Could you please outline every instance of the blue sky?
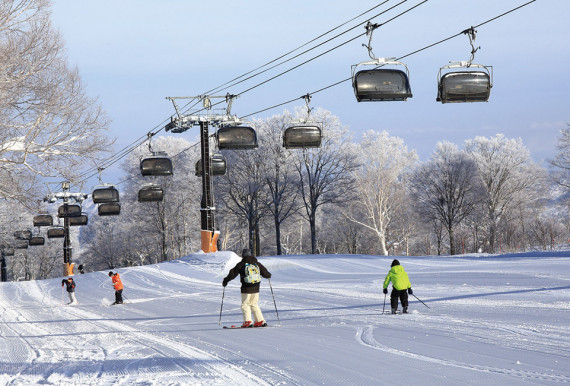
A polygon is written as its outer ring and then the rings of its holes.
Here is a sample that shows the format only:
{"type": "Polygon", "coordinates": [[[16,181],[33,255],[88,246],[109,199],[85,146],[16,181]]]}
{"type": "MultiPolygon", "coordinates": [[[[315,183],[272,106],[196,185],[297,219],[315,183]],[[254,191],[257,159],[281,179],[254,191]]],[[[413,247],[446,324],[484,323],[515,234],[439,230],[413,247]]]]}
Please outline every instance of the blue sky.
{"type": "MultiPolygon", "coordinates": [[[[65,39],[70,64],[78,66],[89,95],[99,98],[112,121],[111,134],[117,138],[117,150],[158,127],[175,112],[166,96],[192,96],[204,93],[289,51],[377,5],[382,1],[318,1],[294,0],[269,2],[265,0],[203,2],[176,0],[151,1],[147,0],[52,0],[53,22],[65,39]]],[[[509,138],[521,138],[537,162],[553,157],[558,133],[570,120],[570,29],[568,19],[570,4],[567,0],[538,0],[528,6],[478,28],[476,44],[482,48],[476,53],[474,62],[494,67],[494,80],[489,103],[441,104],[435,101],[438,69],[451,61],[468,59],[471,48],[467,37],[463,35],[402,60],[409,66],[413,97],[405,102],[356,102],[350,81],[313,95],[311,105],[332,111],[354,133],[356,141],[366,130],[387,130],[390,134],[404,139],[408,147],[417,151],[422,161],[428,159],[438,141],[447,140],[461,145],[465,139],[502,133],[509,138]]],[[[415,9],[377,29],[372,42],[373,53],[379,57],[400,57],[484,22],[526,2],[522,0],[430,0],[415,9]]],[[[369,39],[362,37],[243,95],[234,102],[232,113],[243,116],[315,91],[349,77],[351,65],[370,59],[363,45],[369,39]]],[[[259,77],[221,92],[238,93],[364,32],[364,27],[359,27],[330,43],[259,77]]],[[[374,23],[382,23],[422,1],[409,0],[388,13],[373,19],[374,23]]],[[[400,2],[392,0],[338,30],[343,31],[400,2]]],[[[294,103],[254,115],[255,118],[265,118],[305,104],[300,98],[294,103]]],[[[197,133],[189,132],[180,135],[192,140],[197,133]]]]}

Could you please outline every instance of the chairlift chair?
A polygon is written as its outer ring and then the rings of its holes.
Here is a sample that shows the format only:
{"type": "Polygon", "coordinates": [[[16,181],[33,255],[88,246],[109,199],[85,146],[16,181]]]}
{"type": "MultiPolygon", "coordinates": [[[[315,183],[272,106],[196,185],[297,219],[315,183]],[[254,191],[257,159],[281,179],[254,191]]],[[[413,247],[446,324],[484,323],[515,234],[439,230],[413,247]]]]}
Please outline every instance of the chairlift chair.
{"type": "Polygon", "coordinates": [[[438,75],[438,93],[435,100],[442,103],[488,102],[492,85],[492,67],[464,62],[452,62],[452,64],[440,68],[438,75]],[[465,68],[465,70],[447,72],[442,75],[442,70],[453,69],[456,68],[465,68]],[[469,70],[472,68],[477,68],[481,70],[469,70]]]}
{"type": "Polygon", "coordinates": [[[29,245],[28,242],[28,240],[15,240],[17,241],[13,243],[13,247],[16,249],[27,249],[29,245]]]}
{"type": "Polygon", "coordinates": [[[15,253],[14,248],[5,248],[3,251],[4,255],[7,256],[14,256],[15,253]]]}
{"type": "Polygon", "coordinates": [[[81,216],[81,207],[80,205],[72,204],[69,204],[65,205],[61,205],[58,209],[58,217],[61,218],[67,218],[67,217],[71,218],[81,216]]]}
{"type": "Polygon", "coordinates": [[[98,208],[98,212],[99,216],[106,216],[119,215],[121,207],[119,203],[102,203],[104,204],[99,204],[98,208]]]}
{"type": "Polygon", "coordinates": [[[153,156],[142,157],[140,164],[140,171],[143,176],[171,176],[173,173],[173,169],[172,160],[163,152],[153,152],[153,156]]]}
{"type": "Polygon", "coordinates": [[[43,214],[45,215],[37,215],[33,217],[33,226],[37,227],[44,226],[49,226],[53,225],[53,218],[52,216],[48,214],[43,214]]]}
{"type": "MultiPolygon", "coordinates": [[[[225,159],[222,154],[215,154],[210,158],[211,166],[211,174],[214,176],[218,176],[225,175],[227,170],[227,163],[225,159]]],[[[202,175],[202,160],[198,160],[195,165],[195,175],[201,177],[202,175]]]]}
{"type": "Polygon", "coordinates": [[[111,185],[101,185],[103,186],[98,186],[93,190],[92,195],[92,199],[93,203],[97,204],[106,203],[115,203],[119,202],[119,191],[115,186],[111,185]]]}
{"type": "Polygon", "coordinates": [[[47,237],[50,238],[63,238],[64,236],[64,228],[62,227],[52,227],[47,230],[47,237]]]}
{"type": "Polygon", "coordinates": [[[409,71],[407,67],[404,63],[397,61],[393,58],[378,58],[374,60],[360,63],[352,66],[352,82],[355,95],[358,102],[365,101],[404,101],[412,97],[411,87],[409,81],[409,71]],[[400,65],[405,67],[405,72],[399,69],[389,68],[383,68],[384,65],[400,65]],[[377,68],[356,71],[358,67],[365,65],[375,65],[377,68]],[[382,68],[377,67],[382,66],[382,68]]]}
{"type": "Polygon", "coordinates": [[[304,124],[302,125],[294,125],[287,128],[283,135],[283,147],[290,149],[293,148],[318,148],[321,146],[322,138],[322,132],[319,126],[311,124],[304,124]]]}
{"type": "Polygon", "coordinates": [[[69,225],[72,226],[83,226],[88,224],[88,216],[84,214],[81,214],[81,215],[74,217],[70,217],[69,220],[69,225]]]}
{"type": "Polygon", "coordinates": [[[241,150],[254,149],[258,147],[258,144],[256,132],[254,128],[249,126],[235,125],[227,125],[219,128],[216,133],[216,137],[218,146],[218,149],[222,150],[226,149],[237,150],[241,150]]]}
{"type": "Polygon", "coordinates": [[[42,236],[33,236],[28,242],[30,246],[35,246],[44,245],[45,243],[45,238],[42,236]]]}
{"type": "Polygon", "coordinates": [[[14,237],[19,240],[27,240],[31,239],[32,235],[32,232],[29,230],[20,230],[22,231],[17,231],[14,233],[14,237]]]}
{"type": "Polygon", "coordinates": [[[144,186],[139,190],[138,195],[138,202],[162,202],[164,197],[164,193],[163,189],[159,186],[153,185],[144,186]]]}

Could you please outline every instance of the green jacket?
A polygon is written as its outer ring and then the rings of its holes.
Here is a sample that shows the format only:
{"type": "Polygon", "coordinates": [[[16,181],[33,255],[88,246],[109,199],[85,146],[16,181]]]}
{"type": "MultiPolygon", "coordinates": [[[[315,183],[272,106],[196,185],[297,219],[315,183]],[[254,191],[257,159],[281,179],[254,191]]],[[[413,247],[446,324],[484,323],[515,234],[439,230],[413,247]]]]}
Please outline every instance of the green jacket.
{"type": "Polygon", "coordinates": [[[383,288],[387,288],[390,282],[391,281],[394,288],[398,290],[403,290],[411,288],[411,284],[409,280],[408,276],[404,269],[402,265],[394,265],[390,270],[383,283],[383,288]]]}

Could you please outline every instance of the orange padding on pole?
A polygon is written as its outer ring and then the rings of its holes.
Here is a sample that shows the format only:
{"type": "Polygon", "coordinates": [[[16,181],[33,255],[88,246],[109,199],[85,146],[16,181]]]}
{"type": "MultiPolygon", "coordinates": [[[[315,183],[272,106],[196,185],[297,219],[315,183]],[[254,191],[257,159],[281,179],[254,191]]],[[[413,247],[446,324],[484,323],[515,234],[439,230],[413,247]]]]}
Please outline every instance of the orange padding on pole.
{"type": "Polygon", "coordinates": [[[212,232],[208,230],[201,230],[201,248],[204,253],[209,253],[211,252],[212,232]]]}
{"type": "Polygon", "coordinates": [[[70,263],[64,263],[64,276],[73,276],[73,273],[74,263],[68,264],[70,263]]]}
{"type": "Polygon", "coordinates": [[[211,243],[211,252],[216,252],[218,251],[217,247],[217,243],[220,233],[220,231],[215,231],[213,235],[213,237],[211,243]]]}

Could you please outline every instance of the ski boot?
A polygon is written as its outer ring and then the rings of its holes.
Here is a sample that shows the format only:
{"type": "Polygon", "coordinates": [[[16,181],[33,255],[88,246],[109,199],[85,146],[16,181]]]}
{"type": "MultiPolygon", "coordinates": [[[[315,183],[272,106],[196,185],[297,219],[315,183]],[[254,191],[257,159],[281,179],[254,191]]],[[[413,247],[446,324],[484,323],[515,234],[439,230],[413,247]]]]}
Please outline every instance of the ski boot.
{"type": "Polygon", "coordinates": [[[403,309],[402,313],[407,314],[408,312],[408,307],[403,307],[403,309]]]}
{"type": "Polygon", "coordinates": [[[241,326],[241,328],[246,328],[253,327],[253,325],[251,321],[245,321],[241,326]]]}
{"type": "Polygon", "coordinates": [[[264,321],[259,321],[254,323],[253,327],[266,327],[267,325],[268,324],[264,321]]]}
{"type": "Polygon", "coordinates": [[[391,310],[391,314],[396,314],[397,312],[397,308],[392,308],[391,310]]]}

